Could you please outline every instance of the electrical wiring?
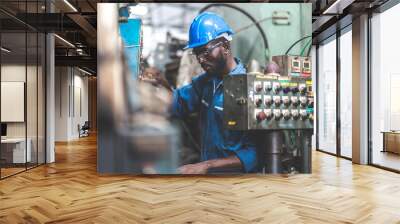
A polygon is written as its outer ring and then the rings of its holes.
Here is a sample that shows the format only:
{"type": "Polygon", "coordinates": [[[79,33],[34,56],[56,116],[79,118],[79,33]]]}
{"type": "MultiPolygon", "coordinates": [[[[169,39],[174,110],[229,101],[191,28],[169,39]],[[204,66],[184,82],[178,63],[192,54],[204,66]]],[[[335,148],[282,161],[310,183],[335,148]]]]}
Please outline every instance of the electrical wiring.
{"type": "Polygon", "coordinates": [[[303,56],[304,56],[305,49],[308,47],[311,47],[312,40],[309,40],[306,45],[305,45],[301,51],[300,55],[303,56]]]}
{"type": "Polygon", "coordinates": [[[254,17],[244,10],[234,5],[223,3],[212,3],[200,9],[200,13],[204,12],[205,11],[210,8],[215,7],[225,7],[230,8],[236,10],[240,12],[249,18],[255,25],[259,31],[262,37],[266,53],[265,56],[268,62],[269,60],[269,54],[267,53],[269,49],[268,41],[265,33],[262,28],[254,17]]]}
{"type": "Polygon", "coordinates": [[[289,55],[288,54],[292,48],[302,41],[308,38],[310,38],[313,36],[309,35],[307,36],[306,36],[298,40],[291,45],[285,53],[285,55],[289,55]]]}

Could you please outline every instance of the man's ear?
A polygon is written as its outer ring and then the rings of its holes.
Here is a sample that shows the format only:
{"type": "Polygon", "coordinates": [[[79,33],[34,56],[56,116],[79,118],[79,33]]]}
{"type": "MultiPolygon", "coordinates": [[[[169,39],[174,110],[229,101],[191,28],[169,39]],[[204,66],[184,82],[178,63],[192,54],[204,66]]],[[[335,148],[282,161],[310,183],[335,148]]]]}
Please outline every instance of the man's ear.
{"type": "Polygon", "coordinates": [[[229,55],[230,51],[229,47],[225,44],[223,46],[223,52],[225,55],[229,55]]]}
{"type": "Polygon", "coordinates": [[[226,55],[230,55],[231,52],[229,48],[225,48],[224,51],[225,56],[226,55]]]}
{"type": "Polygon", "coordinates": [[[231,48],[230,50],[229,42],[225,42],[223,45],[225,55],[226,54],[227,55],[231,53],[231,48]]]}

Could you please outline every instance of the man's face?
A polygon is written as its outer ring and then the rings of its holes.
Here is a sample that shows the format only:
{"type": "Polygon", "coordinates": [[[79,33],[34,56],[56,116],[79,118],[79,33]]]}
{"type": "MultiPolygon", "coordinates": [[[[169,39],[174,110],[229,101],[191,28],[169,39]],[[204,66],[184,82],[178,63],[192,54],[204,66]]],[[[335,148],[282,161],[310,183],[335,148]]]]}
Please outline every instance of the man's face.
{"type": "Polygon", "coordinates": [[[225,68],[226,64],[226,55],[222,52],[225,50],[223,46],[224,42],[220,40],[214,40],[216,41],[212,41],[207,44],[193,49],[193,53],[195,54],[197,59],[203,70],[212,75],[219,75],[220,72],[225,68]]]}

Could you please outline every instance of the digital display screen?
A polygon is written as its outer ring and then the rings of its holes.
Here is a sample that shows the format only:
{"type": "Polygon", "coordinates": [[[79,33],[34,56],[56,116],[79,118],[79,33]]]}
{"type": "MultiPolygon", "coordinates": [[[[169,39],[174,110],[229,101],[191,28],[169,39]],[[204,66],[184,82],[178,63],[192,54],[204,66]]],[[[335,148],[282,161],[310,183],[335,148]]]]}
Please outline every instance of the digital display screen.
{"type": "Polygon", "coordinates": [[[304,63],[303,66],[305,68],[309,68],[310,64],[308,63],[304,63]]]}
{"type": "Polygon", "coordinates": [[[294,61],[293,63],[293,67],[299,67],[299,62],[298,61],[294,61]]]}

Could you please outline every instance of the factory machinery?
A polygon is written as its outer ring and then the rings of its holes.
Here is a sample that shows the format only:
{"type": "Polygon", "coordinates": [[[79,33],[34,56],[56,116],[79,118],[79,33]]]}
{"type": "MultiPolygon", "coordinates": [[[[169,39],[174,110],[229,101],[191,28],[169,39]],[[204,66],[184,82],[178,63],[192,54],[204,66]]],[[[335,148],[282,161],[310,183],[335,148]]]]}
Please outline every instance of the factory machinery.
{"type": "Polygon", "coordinates": [[[261,161],[265,173],[311,173],[311,141],[313,130],[313,125],[314,119],[313,115],[314,99],[312,90],[311,69],[311,57],[293,56],[286,55],[284,56],[273,56],[271,65],[275,64],[279,69],[271,67],[273,71],[267,71],[265,73],[253,73],[231,76],[227,76],[224,80],[224,125],[226,129],[233,130],[243,130],[250,131],[255,130],[261,135],[264,142],[260,143],[262,146],[260,153],[261,161]]]}
{"type": "MultiPolygon", "coordinates": [[[[168,109],[172,99],[165,89],[155,87],[150,79],[148,83],[141,63],[142,33],[141,19],[130,12],[131,4],[120,4],[112,7],[99,6],[99,15],[100,21],[98,46],[99,74],[98,80],[99,92],[99,123],[98,172],[105,173],[174,173],[181,164],[181,148],[180,129],[169,120],[168,109]],[[108,43],[118,43],[113,46],[108,43]]],[[[224,80],[224,124],[226,129],[248,131],[261,139],[259,157],[265,173],[311,173],[311,138],[313,131],[313,98],[311,78],[311,57],[293,56],[287,55],[291,48],[307,36],[294,43],[283,56],[274,56],[264,72],[253,72],[248,68],[248,74],[230,76],[226,76],[224,80]]]]}
{"type": "Polygon", "coordinates": [[[108,15],[99,17],[99,23],[103,25],[98,27],[98,58],[99,64],[98,89],[99,93],[98,102],[98,118],[99,122],[98,143],[98,165],[97,169],[99,173],[170,174],[175,173],[178,166],[178,151],[180,147],[179,131],[169,120],[167,116],[167,109],[171,102],[167,90],[154,87],[150,82],[140,82],[139,78],[143,70],[140,65],[142,44],[142,23],[141,19],[130,14],[129,10],[130,4],[102,4],[98,6],[99,15],[108,15]]]}

